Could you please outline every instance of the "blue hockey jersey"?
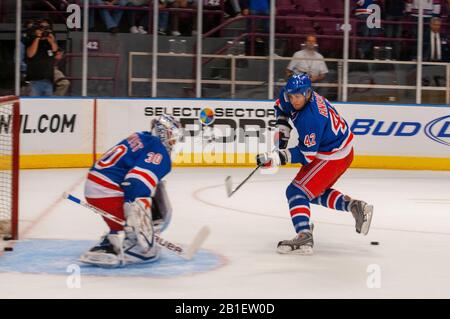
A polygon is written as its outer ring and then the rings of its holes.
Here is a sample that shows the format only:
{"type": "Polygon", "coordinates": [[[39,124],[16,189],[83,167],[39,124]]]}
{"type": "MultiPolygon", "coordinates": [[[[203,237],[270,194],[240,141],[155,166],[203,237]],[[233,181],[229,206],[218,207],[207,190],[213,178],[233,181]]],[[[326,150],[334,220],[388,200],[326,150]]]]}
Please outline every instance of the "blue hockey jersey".
{"type": "Polygon", "coordinates": [[[290,118],[298,133],[299,137],[299,142],[297,146],[289,149],[291,156],[290,163],[297,163],[307,164],[311,162],[316,158],[324,160],[334,160],[343,158],[351,152],[352,146],[353,135],[346,122],[329,102],[329,101],[315,92],[313,92],[310,100],[301,111],[296,111],[288,100],[284,88],[280,91],[280,96],[275,105],[275,110],[277,118],[280,116],[290,118]]]}
{"type": "Polygon", "coordinates": [[[355,4],[356,4],[355,13],[356,16],[361,15],[366,15],[374,13],[368,7],[376,2],[373,0],[354,0],[355,4]]]}
{"type": "Polygon", "coordinates": [[[158,182],[171,171],[171,159],[169,154],[159,138],[154,136],[149,132],[137,132],[118,143],[104,154],[91,168],[88,174],[88,179],[85,190],[85,196],[90,198],[111,197],[119,197],[123,196],[125,202],[133,202],[136,198],[153,196],[158,182]]]}

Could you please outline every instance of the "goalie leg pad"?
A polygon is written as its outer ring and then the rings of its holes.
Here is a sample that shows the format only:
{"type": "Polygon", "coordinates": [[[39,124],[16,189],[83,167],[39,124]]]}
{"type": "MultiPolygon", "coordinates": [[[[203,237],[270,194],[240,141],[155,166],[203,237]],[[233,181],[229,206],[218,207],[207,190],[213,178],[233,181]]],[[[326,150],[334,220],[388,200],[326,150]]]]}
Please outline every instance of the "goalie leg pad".
{"type": "Polygon", "coordinates": [[[154,235],[153,222],[151,212],[151,198],[137,198],[133,203],[126,202],[124,205],[124,209],[126,220],[125,230],[127,238],[136,242],[140,247],[143,253],[149,251],[154,245],[154,235]]]}
{"type": "Polygon", "coordinates": [[[157,245],[153,245],[152,248],[144,252],[142,250],[138,244],[134,243],[133,245],[131,241],[127,243],[127,240],[125,244],[132,244],[126,247],[124,251],[124,260],[126,265],[132,264],[149,263],[157,261],[159,259],[160,249],[157,245]]]}

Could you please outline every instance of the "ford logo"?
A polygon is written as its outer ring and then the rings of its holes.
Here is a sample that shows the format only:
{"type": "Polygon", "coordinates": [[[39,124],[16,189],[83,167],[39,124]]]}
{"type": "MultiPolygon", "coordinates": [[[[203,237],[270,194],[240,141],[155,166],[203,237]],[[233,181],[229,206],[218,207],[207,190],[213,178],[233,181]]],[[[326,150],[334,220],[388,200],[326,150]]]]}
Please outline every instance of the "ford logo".
{"type": "Polygon", "coordinates": [[[434,141],[444,145],[450,146],[450,114],[436,119],[430,122],[426,125],[424,129],[427,136],[434,141]]]}

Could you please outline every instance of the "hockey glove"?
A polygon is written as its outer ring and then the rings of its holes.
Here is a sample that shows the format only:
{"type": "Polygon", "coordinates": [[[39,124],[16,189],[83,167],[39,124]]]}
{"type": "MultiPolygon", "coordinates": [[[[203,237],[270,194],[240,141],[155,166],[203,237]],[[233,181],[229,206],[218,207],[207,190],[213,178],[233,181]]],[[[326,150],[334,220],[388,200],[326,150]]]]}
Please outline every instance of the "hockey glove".
{"type": "Polygon", "coordinates": [[[279,150],[281,151],[277,151],[262,153],[257,155],[256,157],[256,161],[258,166],[262,166],[263,168],[276,167],[290,162],[290,154],[288,150],[279,150]]]}
{"type": "Polygon", "coordinates": [[[278,148],[280,149],[284,149],[287,147],[290,136],[290,132],[292,128],[288,121],[288,118],[283,116],[279,116],[277,119],[276,126],[278,130],[278,135],[276,135],[275,140],[276,138],[275,143],[278,144],[278,148]]]}

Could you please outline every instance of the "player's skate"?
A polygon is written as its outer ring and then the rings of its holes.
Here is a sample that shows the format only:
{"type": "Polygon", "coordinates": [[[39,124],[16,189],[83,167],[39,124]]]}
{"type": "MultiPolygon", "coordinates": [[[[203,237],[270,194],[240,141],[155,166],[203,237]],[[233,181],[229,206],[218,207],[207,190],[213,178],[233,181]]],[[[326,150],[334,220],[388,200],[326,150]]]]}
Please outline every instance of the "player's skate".
{"type": "Polygon", "coordinates": [[[309,255],[313,255],[313,248],[314,244],[313,237],[313,227],[311,224],[311,230],[303,231],[299,233],[296,237],[291,240],[285,240],[279,242],[277,248],[277,252],[281,254],[290,254],[309,255]]]}
{"type": "Polygon", "coordinates": [[[354,200],[352,199],[349,204],[350,209],[352,214],[355,219],[355,227],[357,233],[362,233],[363,235],[367,235],[369,231],[373,213],[373,206],[366,203],[366,202],[359,200],[354,200]]]}

